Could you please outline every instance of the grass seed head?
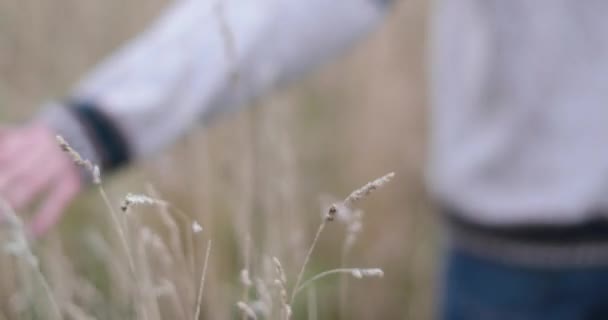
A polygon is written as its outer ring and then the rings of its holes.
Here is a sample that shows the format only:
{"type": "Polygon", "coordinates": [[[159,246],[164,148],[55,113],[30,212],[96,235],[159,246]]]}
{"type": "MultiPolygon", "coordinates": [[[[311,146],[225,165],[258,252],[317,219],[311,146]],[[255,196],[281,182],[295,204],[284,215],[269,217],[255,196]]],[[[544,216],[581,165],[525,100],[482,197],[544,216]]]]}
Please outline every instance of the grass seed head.
{"type": "Polygon", "coordinates": [[[195,233],[199,233],[203,231],[203,229],[201,225],[200,225],[198,221],[193,221],[192,224],[192,231],[195,233]]]}
{"type": "Polygon", "coordinates": [[[379,178],[368,183],[362,187],[352,192],[343,202],[346,207],[352,208],[353,204],[358,201],[369,195],[369,194],[385,185],[393,179],[396,173],[392,172],[379,178]]]}
{"type": "MultiPolygon", "coordinates": [[[[126,212],[133,206],[141,205],[146,206],[144,205],[151,206],[167,206],[168,204],[166,201],[153,198],[146,195],[140,194],[136,194],[128,193],[125,197],[121,206],[121,211],[126,212]]],[[[193,226],[193,232],[194,230],[194,224],[193,226]]],[[[200,232],[202,230],[202,226],[201,228],[200,232]]],[[[200,225],[197,226],[200,227],[200,225]]]]}
{"type": "Polygon", "coordinates": [[[385,275],[384,274],[383,270],[377,268],[374,268],[370,269],[355,269],[351,270],[351,275],[357,279],[361,279],[367,277],[376,277],[381,278],[385,275]]]}
{"type": "Polygon", "coordinates": [[[56,137],[57,142],[60,146],[61,150],[68,154],[75,164],[82,167],[87,170],[91,174],[92,178],[94,184],[101,184],[101,171],[99,167],[95,165],[89,160],[82,157],[76,150],[72,148],[66,140],[62,136],[58,135],[56,137]]]}

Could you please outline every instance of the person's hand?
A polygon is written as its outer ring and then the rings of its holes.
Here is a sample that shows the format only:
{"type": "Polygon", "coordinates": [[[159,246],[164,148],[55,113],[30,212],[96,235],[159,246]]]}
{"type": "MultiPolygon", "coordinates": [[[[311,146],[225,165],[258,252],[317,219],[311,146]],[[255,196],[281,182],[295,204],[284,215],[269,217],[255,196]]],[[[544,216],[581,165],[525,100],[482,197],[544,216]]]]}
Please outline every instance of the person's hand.
{"type": "Polygon", "coordinates": [[[49,230],[58,221],[67,205],[79,192],[82,186],[79,170],[67,155],[63,153],[58,145],[52,130],[41,124],[33,124],[28,126],[11,128],[0,127],[0,197],[9,203],[17,211],[23,209],[37,199],[42,198],[41,202],[28,225],[29,231],[35,236],[40,236],[49,230]]]}

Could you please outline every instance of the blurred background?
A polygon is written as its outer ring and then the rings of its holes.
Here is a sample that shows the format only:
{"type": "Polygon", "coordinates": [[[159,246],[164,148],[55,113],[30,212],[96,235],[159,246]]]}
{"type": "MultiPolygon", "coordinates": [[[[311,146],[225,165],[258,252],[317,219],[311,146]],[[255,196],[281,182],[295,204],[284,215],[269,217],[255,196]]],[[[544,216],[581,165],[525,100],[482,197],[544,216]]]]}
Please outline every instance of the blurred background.
{"type": "MultiPolygon", "coordinates": [[[[203,236],[194,239],[192,269],[188,269],[188,256],[180,262],[174,255],[165,262],[160,254],[149,257],[149,275],[155,288],[171,291],[174,299],[166,299],[158,292],[159,302],[145,304],[153,316],[165,319],[190,318],[193,287],[198,280],[183,270],[200,270],[207,239],[213,239],[201,319],[241,319],[236,302],[242,299],[243,284],[238,275],[246,265],[252,277],[261,276],[268,257],[279,256],[290,279],[295,277],[318,226],[324,204],[341,199],[366,182],[394,170],[397,175],[393,182],[361,203],[364,225],[345,266],[383,268],[384,279],[350,280],[346,297],[340,289],[340,277],[326,278],[294,305],[295,319],[430,319],[434,308],[433,289],[435,284],[437,244],[435,221],[423,184],[426,140],[426,102],[425,45],[429,4],[422,0],[399,2],[380,28],[348,54],[292,86],[256,102],[256,106],[195,130],[165,153],[104,179],[112,203],[118,207],[127,192],[150,194],[151,190],[203,224],[203,236]]],[[[29,120],[45,101],[64,97],[84,73],[119,46],[145,28],[170,1],[160,0],[0,0],[0,122],[11,124],[29,120]]],[[[107,218],[108,209],[93,189],[73,204],[59,228],[33,245],[57,302],[65,307],[71,319],[135,319],[128,306],[130,280],[125,275],[124,258],[107,218]]],[[[32,276],[23,276],[17,263],[5,255],[0,256],[0,319],[45,318],[37,306],[30,306],[23,298],[32,276]]],[[[313,255],[307,276],[340,266],[346,229],[340,222],[329,224],[320,238],[318,249],[313,255]]],[[[138,222],[175,250],[172,234],[152,210],[138,209],[138,222]]],[[[188,243],[183,232],[178,242],[188,243]]]]}

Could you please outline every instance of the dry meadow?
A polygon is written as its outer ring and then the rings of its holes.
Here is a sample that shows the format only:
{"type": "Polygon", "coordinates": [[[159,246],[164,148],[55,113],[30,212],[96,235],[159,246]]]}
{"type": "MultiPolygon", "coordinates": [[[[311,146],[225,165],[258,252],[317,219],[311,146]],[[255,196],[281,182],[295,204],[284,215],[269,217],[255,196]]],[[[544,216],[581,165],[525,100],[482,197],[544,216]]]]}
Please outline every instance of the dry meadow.
{"type": "MultiPolygon", "coordinates": [[[[253,107],[198,128],[162,154],[102,179],[107,203],[94,186],[71,206],[60,226],[49,235],[29,244],[38,264],[34,265],[22,256],[0,255],[0,319],[56,319],[58,309],[64,319],[195,319],[198,305],[201,319],[286,319],[286,304],[293,309],[291,319],[430,319],[435,305],[433,297],[437,266],[436,222],[423,183],[427,129],[425,55],[428,3],[422,0],[400,2],[377,31],[347,54],[301,81],[253,103],[253,107]],[[320,224],[324,226],[302,280],[335,268],[382,268],[384,277],[367,277],[363,269],[325,277],[305,288],[291,304],[290,294],[320,224]],[[330,203],[339,203],[358,187],[393,170],[397,174],[391,182],[344,213],[341,207],[334,221],[325,221],[330,203]],[[121,208],[128,193],[145,194],[161,202],[132,197],[125,213],[121,208]],[[203,269],[205,273],[204,291],[199,292],[203,269]],[[281,262],[279,269],[273,257],[281,262]]],[[[11,124],[26,121],[44,101],[63,97],[84,72],[146,26],[169,1],[161,0],[0,0],[0,121],[11,124]]],[[[15,226],[2,226],[1,241],[11,241],[15,226]]],[[[27,220],[27,211],[18,215],[27,220]]]]}

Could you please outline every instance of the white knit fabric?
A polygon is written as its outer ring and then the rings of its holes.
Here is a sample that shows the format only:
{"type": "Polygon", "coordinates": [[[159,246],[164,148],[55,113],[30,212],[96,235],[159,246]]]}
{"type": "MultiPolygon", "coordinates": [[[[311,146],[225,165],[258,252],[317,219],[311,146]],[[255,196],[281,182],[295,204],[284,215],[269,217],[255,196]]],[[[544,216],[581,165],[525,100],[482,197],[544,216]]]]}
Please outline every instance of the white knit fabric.
{"type": "Polygon", "coordinates": [[[608,47],[608,1],[535,0],[439,0],[435,9],[432,52],[432,164],[429,169],[431,188],[440,199],[464,212],[475,221],[490,224],[565,224],[579,222],[601,212],[608,212],[608,47]]]}

